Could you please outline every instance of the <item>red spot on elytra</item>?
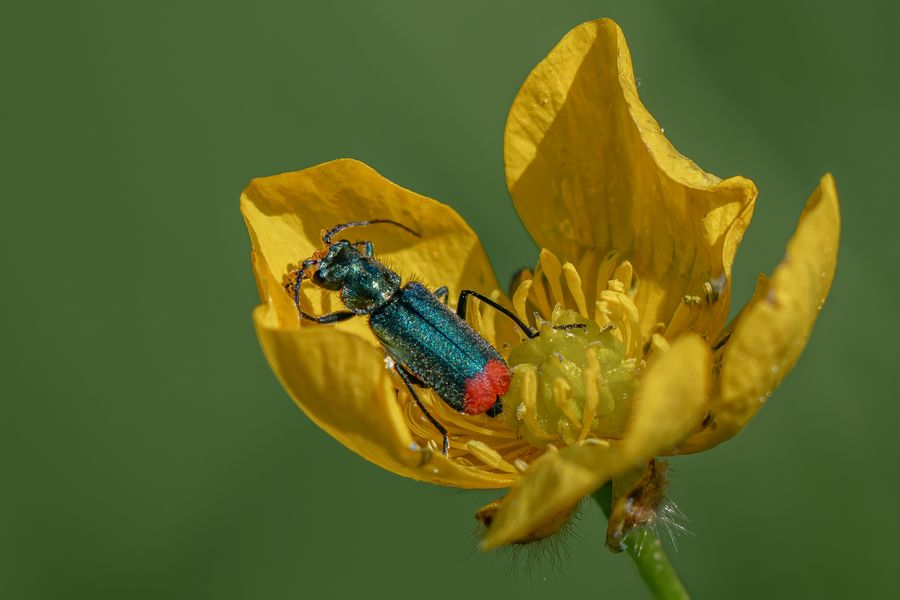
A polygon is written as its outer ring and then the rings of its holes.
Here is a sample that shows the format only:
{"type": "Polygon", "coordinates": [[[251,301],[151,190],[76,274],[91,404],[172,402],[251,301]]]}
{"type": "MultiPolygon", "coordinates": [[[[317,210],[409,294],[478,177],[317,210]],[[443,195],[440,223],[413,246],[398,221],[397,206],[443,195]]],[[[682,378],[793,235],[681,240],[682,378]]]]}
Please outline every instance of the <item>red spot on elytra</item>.
{"type": "Polygon", "coordinates": [[[497,397],[506,393],[510,384],[510,374],[507,365],[500,360],[489,360],[481,372],[466,381],[464,403],[462,412],[469,415],[483,414],[495,404],[497,397]]]}

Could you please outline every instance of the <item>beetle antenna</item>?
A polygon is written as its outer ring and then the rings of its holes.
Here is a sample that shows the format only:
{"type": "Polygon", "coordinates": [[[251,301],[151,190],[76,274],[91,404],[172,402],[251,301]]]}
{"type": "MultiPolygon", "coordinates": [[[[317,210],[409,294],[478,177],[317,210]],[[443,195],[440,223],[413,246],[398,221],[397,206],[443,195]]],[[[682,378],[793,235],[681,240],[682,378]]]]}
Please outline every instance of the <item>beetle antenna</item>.
{"type": "Polygon", "coordinates": [[[344,229],[375,224],[385,223],[394,225],[408,232],[417,237],[422,237],[419,233],[408,227],[396,221],[385,219],[373,219],[373,220],[349,222],[332,227],[331,229],[324,233],[322,239],[325,244],[331,244],[331,240],[333,236],[344,229]]]}

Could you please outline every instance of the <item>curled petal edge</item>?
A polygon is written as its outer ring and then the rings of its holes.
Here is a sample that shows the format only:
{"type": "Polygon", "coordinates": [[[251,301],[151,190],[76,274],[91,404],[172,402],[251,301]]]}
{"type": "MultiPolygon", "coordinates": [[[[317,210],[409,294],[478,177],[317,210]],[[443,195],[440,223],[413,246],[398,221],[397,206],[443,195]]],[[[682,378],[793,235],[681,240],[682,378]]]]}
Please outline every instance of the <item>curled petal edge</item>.
{"type": "MultiPolygon", "coordinates": [[[[447,206],[394,184],[360,161],[340,159],[299,171],[252,180],[241,196],[241,208],[252,242],[251,261],[262,305],[254,310],[253,321],[267,360],[295,403],[321,428],[366,459],[400,475],[442,485],[476,489],[509,487],[519,478],[515,475],[492,473],[464,466],[429,450],[416,448],[398,402],[396,389],[403,385],[386,370],[383,352],[362,318],[326,326],[300,325],[294,306],[283,287],[289,270],[321,245],[321,231],[338,223],[363,219],[388,218],[414,228],[422,237],[400,236],[393,229],[370,227],[363,238],[375,241],[377,255],[406,275],[412,273],[426,281],[449,285],[451,292],[470,287],[488,293],[498,286],[477,236],[454,210],[447,206]]],[[[342,308],[335,295],[310,285],[302,294],[304,309],[317,314],[342,308]]]]}
{"type": "Polygon", "coordinates": [[[676,150],[638,96],[630,55],[622,30],[611,20],[603,19],[582,24],[570,31],[530,74],[512,104],[505,131],[504,154],[508,187],[521,218],[538,245],[554,252],[562,260],[576,263],[585,252],[618,252],[632,262],[641,281],[634,301],[642,317],[642,329],[645,335],[659,322],[669,322],[684,297],[702,295],[706,283],[715,287],[719,301],[697,307],[692,329],[705,336],[715,338],[728,316],[733,253],[749,222],[757,192],[753,182],[740,176],[724,180],[704,171],[676,150]]]}
{"type": "Polygon", "coordinates": [[[443,485],[473,489],[505,488],[516,482],[518,475],[491,473],[461,465],[427,449],[422,449],[415,445],[397,399],[397,384],[385,367],[384,356],[381,350],[359,336],[332,328],[306,327],[290,330],[274,326],[268,307],[260,306],[253,312],[253,321],[266,358],[282,385],[300,409],[319,427],[355,453],[389,471],[417,480],[443,485]]]}
{"type": "Polygon", "coordinates": [[[735,320],[731,334],[718,351],[717,358],[722,363],[716,393],[711,400],[706,428],[688,439],[677,453],[699,452],[715,446],[733,437],[748,423],[795,364],[807,343],[818,315],[831,288],[836,268],[840,234],[840,213],[838,197],[833,177],[826,173],[808,200],[782,260],[768,280],[762,277],[756,293],[735,320]]]}

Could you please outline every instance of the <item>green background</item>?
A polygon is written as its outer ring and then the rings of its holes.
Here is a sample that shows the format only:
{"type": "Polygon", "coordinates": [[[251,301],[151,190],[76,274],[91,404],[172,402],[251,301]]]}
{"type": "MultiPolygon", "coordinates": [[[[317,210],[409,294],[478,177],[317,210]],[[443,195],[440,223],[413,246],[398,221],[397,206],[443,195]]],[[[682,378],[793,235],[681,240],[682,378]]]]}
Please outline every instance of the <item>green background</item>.
{"type": "Polygon", "coordinates": [[[678,148],[710,172],[754,178],[761,192],[754,222],[736,259],[736,301],[746,300],[758,271],[770,271],[780,257],[806,198],[826,170],[836,175],[845,225],[835,286],[803,358],[755,421],[737,438],[709,453],[676,459],[673,496],[689,519],[674,559],[697,598],[880,597],[895,585],[898,524],[896,349],[898,276],[896,172],[900,137],[897,17],[884,3],[658,1],[652,2],[361,2],[149,3],[29,3],[6,9],[0,31],[3,67],[2,118],[2,416],[0,420],[0,598],[301,598],[334,597],[451,598],[644,597],[642,586],[627,558],[603,550],[603,518],[588,506],[559,561],[478,554],[471,512],[492,494],[460,492],[408,481],[368,464],[319,431],[293,406],[264,361],[251,326],[250,311],[257,301],[237,198],[249,178],[294,170],[342,156],[357,157],[404,186],[453,205],[481,236],[502,280],[537,256],[505,193],[501,156],[503,126],[510,102],[527,73],[569,29],[592,17],[611,16],[626,30],[644,100],[678,148]]]}

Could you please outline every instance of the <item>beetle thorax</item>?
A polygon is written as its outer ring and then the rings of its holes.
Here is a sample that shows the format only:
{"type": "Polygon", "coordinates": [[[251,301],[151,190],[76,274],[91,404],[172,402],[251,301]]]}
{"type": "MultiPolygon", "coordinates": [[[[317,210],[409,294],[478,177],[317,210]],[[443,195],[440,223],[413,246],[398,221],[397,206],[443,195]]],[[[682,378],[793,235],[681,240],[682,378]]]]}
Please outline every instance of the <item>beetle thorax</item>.
{"type": "Polygon", "coordinates": [[[351,310],[369,311],[387,303],[400,289],[401,280],[399,276],[384,265],[369,257],[362,256],[349,265],[341,292],[341,298],[344,304],[351,310]]]}
{"type": "Polygon", "coordinates": [[[389,268],[372,258],[364,255],[348,242],[342,241],[332,244],[321,261],[313,279],[314,283],[331,290],[340,291],[342,301],[351,311],[368,311],[384,304],[399,290],[401,282],[400,277],[389,268]]]}

